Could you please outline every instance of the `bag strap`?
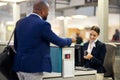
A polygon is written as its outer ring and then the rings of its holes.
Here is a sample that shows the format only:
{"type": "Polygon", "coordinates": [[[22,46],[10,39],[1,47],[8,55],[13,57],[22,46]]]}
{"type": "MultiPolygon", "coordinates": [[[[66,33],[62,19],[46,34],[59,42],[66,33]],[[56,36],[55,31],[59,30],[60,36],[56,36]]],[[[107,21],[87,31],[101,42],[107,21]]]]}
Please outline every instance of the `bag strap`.
{"type": "Polygon", "coordinates": [[[11,36],[10,37],[9,42],[8,40],[7,46],[9,46],[11,40],[14,34],[15,30],[14,28],[14,31],[13,31],[11,36]]]}

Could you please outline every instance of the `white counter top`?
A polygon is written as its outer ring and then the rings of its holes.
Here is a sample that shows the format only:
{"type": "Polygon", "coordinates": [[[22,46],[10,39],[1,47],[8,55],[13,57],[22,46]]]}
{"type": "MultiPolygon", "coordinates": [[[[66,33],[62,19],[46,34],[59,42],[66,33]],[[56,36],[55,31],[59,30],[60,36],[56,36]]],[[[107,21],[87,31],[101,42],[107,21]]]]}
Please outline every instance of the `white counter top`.
{"type": "Polygon", "coordinates": [[[87,75],[96,74],[98,72],[95,70],[85,71],[75,70],[74,74],[76,75],[74,76],[79,75],[87,75]]]}
{"type": "Polygon", "coordinates": [[[54,77],[61,77],[63,75],[61,73],[51,72],[53,73],[48,73],[44,72],[44,74],[43,78],[47,78],[54,77]]]}
{"type": "MultiPolygon", "coordinates": [[[[84,71],[79,70],[75,70],[74,73],[75,77],[76,76],[80,75],[78,76],[83,75],[81,76],[86,75],[92,75],[93,73],[93,75],[97,73],[97,71],[96,70],[84,71]]],[[[53,72],[51,73],[44,73],[44,76],[42,77],[47,78],[60,77],[62,77],[62,74],[60,73],[53,72]]]]}

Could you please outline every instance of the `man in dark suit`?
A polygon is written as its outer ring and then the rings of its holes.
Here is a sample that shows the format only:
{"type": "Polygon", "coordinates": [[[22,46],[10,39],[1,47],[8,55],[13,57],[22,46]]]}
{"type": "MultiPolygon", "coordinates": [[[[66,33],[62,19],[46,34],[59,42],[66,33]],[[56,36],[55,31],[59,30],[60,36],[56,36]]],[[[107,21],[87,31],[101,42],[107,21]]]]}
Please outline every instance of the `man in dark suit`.
{"type": "Polygon", "coordinates": [[[81,38],[80,33],[76,33],[76,44],[81,44],[83,41],[82,36],[81,38]]]}
{"type": "Polygon", "coordinates": [[[85,56],[84,54],[85,64],[84,62],[85,66],[85,67],[92,68],[96,70],[97,70],[97,72],[99,76],[97,76],[97,79],[98,80],[98,79],[101,80],[102,80],[103,76],[103,74],[100,74],[105,72],[105,70],[103,66],[105,56],[106,52],[106,48],[104,43],[100,42],[98,39],[99,33],[100,35],[100,31],[99,27],[95,26],[93,26],[90,30],[90,32],[89,41],[84,44],[85,56]],[[101,77],[102,78],[98,78],[100,75],[101,77]]]}
{"type": "Polygon", "coordinates": [[[69,38],[61,38],[56,35],[51,29],[51,25],[46,20],[48,15],[49,7],[48,3],[43,0],[44,1],[39,1],[34,4],[33,9],[33,13],[28,16],[24,18],[19,20],[16,24],[16,27],[14,37],[14,46],[16,51],[16,55],[14,60],[14,64],[13,68],[15,72],[16,71],[20,80],[42,80],[43,72],[51,72],[52,70],[51,66],[50,49],[50,42],[57,45],[61,47],[66,46],[70,46],[72,42],[75,42],[75,39],[69,38]]]}

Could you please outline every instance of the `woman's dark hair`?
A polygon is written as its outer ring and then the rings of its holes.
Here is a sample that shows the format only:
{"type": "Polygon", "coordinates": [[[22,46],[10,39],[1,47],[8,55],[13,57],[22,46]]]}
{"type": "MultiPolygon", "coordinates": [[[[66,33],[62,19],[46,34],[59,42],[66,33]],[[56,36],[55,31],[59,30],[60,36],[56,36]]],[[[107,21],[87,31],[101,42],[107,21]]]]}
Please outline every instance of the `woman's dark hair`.
{"type": "Polygon", "coordinates": [[[98,33],[99,36],[100,33],[100,28],[97,26],[92,26],[90,30],[93,30],[98,33]]]}

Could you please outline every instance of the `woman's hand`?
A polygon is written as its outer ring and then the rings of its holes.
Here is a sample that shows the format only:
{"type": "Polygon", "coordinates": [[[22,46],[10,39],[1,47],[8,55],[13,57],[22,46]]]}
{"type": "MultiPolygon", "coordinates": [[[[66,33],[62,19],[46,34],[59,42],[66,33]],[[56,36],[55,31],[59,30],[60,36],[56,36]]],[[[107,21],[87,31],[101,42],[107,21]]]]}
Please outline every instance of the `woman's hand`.
{"type": "Polygon", "coordinates": [[[84,59],[86,59],[91,60],[89,59],[93,58],[93,54],[92,56],[89,52],[85,57],[84,55],[84,59]]]}

